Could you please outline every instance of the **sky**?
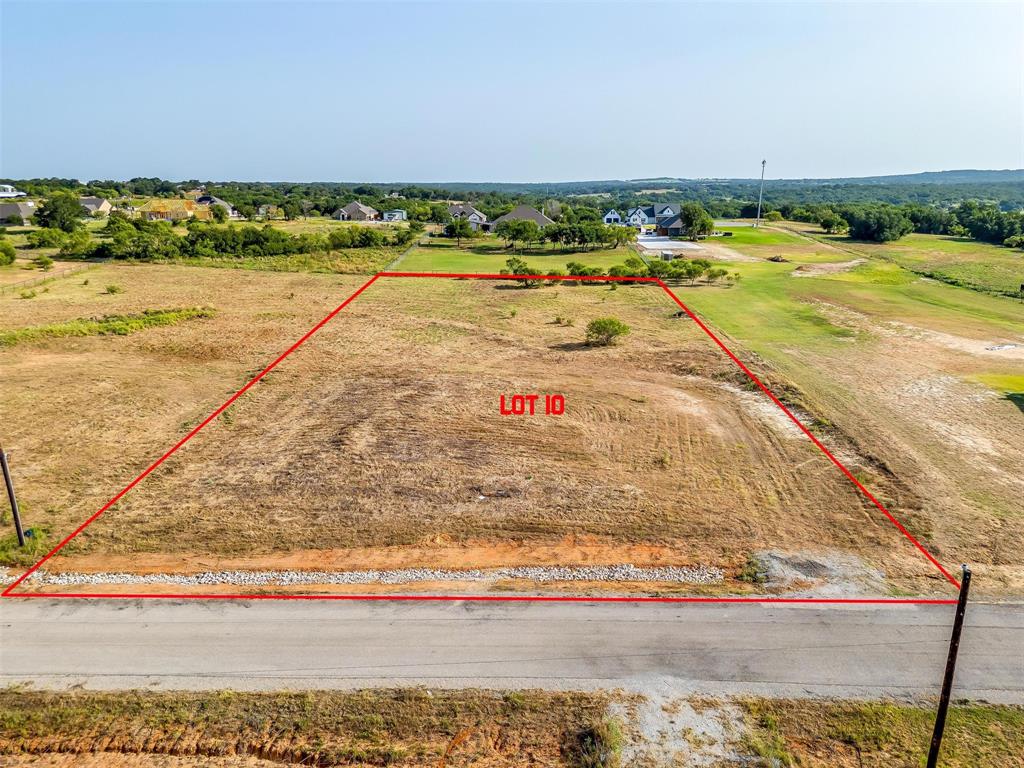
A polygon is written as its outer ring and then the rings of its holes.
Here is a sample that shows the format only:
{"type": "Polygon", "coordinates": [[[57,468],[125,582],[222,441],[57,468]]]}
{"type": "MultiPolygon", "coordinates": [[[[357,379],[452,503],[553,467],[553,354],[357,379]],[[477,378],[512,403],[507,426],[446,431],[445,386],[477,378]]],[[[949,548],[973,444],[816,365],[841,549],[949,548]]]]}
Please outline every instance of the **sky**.
{"type": "Polygon", "coordinates": [[[98,2],[0,1],[0,178],[65,177],[86,180],[156,176],[169,179],[315,181],[553,181],[660,177],[756,177],[765,158],[768,178],[861,176],[949,169],[1024,167],[1024,3],[802,3],[388,2],[98,2]]]}

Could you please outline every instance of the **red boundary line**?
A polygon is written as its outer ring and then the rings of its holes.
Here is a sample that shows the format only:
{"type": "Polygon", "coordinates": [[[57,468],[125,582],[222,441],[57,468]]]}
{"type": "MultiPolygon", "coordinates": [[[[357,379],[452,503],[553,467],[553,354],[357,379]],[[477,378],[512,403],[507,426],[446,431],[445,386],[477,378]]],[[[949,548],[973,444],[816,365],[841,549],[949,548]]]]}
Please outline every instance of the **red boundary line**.
{"type": "Polygon", "coordinates": [[[956,599],[899,598],[791,598],[769,597],[672,597],[464,595],[342,595],[138,593],[25,593],[14,595],[12,591],[23,582],[253,386],[310,338],[381,277],[412,278],[593,281],[610,282],[652,283],[661,287],[670,297],[788,417],[832,463],[836,465],[865,497],[877,507],[893,524],[942,574],[950,583],[959,589],[960,584],[916,538],[856,478],[799,420],[760,380],[661,279],[656,277],[525,275],[482,273],[380,272],[373,276],[169,449],[2,592],[0,596],[25,598],[234,599],[260,600],[265,599],[370,601],[576,602],[699,603],[878,604],[956,604],[956,599]]]}

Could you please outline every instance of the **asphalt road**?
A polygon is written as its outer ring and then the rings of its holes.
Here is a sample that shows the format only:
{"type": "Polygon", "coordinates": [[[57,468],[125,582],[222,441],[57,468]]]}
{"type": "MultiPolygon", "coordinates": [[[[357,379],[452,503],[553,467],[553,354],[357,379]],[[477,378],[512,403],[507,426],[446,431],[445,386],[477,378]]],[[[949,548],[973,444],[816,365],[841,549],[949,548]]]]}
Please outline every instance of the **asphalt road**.
{"type": "MultiPolygon", "coordinates": [[[[402,686],[581,689],[614,688],[685,695],[690,693],[915,698],[938,694],[953,614],[953,606],[822,606],[613,604],[355,603],[288,601],[50,600],[0,599],[0,685],[20,683],[57,690],[78,686],[93,689],[303,689],[402,686]]],[[[1024,704],[1024,605],[971,605],[964,634],[954,696],[1024,704]]]]}

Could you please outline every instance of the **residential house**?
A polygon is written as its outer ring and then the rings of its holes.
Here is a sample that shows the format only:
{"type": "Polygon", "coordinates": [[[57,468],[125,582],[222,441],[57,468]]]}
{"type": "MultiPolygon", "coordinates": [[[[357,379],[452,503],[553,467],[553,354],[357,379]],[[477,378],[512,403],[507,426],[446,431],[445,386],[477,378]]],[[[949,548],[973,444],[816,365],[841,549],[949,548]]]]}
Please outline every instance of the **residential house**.
{"type": "Polygon", "coordinates": [[[343,221],[365,221],[380,220],[380,213],[375,209],[369,206],[364,205],[358,201],[354,201],[339,209],[332,214],[332,218],[343,221]]]}
{"type": "Polygon", "coordinates": [[[224,208],[230,218],[239,218],[239,214],[229,202],[212,195],[204,193],[194,199],[196,203],[209,206],[215,205],[224,208]]]}
{"type": "Polygon", "coordinates": [[[622,218],[618,211],[614,209],[609,209],[603,216],[603,222],[606,224],[622,224],[622,218]]]}
{"type": "Polygon", "coordinates": [[[678,237],[685,235],[685,228],[682,223],[680,215],[678,213],[668,218],[663,219],[656,224],[656,234],[661,236],[678,237]]]}
{"type": "Polygon", "coordinates": [[[488,219],[486,215],[468,203],[456,203],[449,205],[448,210],[453,219],[463,218],[469,222],[471,229],[477,230],[485,226],[488,219]]]}
{"type": "Polygon", "coordinates": [[[639,227],[646,225],[656,225],[662,220],[667,219],[679,213],[679,206],[661,203],[648,206],[636,207],[631,209],[627,212],[626,221],[630,226],[639,227]]]}
{"type": "Polygon", "coordinates": [[[0,203],[0,226],[4,225],[9,219],[12,220],[16,217],[20,217],[22,225],[27,225],[31,223],[31,218],[36,212],[35,202],[31,201],[24,202],[14,202],[0,203]]]}
{"type": "Polygon", "coordinates": [[[521,204],[512,211],[496,219],[485,228],[489,231],[494,231],[495,227],[504,221],[531,220],[535,222],[541,228],[554,223],[551,219],[536,209],[528,205],[521,204]]]}
{"type": "Polygon", "coordinates": [[[114,206],[106,199],[94,196],[83,196],[78,198],[80,204],[91,216],[108,216],[114,206]]]}
{"type": "Polygon", "coordinates": [[[206,220],[213,219],[209,206],[202,205],[193,200],[174,198],[165,199],[159,198],[149,200],[136,209],[136,214],[147,220],[179,221],[187,219],[206,220]]]}
{"type": "Polygon", "coordinates": [[[394,210],[385,211],[382,216],[383,220],[387,222],[398,221],[407,221],[407,214],[405,210],[401,209],[392,209],[394,210]]]}
{"type": "Polygon", "coordinates": [[[13,186],[4,184],[0,184],[0,198],[5,198],[24,197],[27,193],[19,191],[13,186]]]}

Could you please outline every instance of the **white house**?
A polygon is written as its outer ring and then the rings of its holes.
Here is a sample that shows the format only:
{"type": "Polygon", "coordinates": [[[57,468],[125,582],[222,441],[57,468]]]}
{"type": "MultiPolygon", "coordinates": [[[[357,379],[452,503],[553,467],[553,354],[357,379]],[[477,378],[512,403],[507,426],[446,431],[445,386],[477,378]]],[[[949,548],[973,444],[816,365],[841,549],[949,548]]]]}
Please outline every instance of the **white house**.
{"type": "Polygon", "coordinates": [[[471,229],[476,230],[480,229],[487,221],[487,216],[471,205],[467,203],[456,203],[449,206],[448,211],[453,219],[464,218],[470,223],[471,229]]]}
{"type": "Polygon", "coordinates": [[[382,217],[384,222],[399,221],[407,221],[407,214],[405,210],[401,209],[392,209],[384,212],[382,217]]]}
{"type": "Polygon", "coordinates": [[[603,215],[603,222],[606,224],[622,224],[622,216],[614,209],[610,209],[603,215]]]}
{"type": "Polygon", "coordinates": [[[632,208],[627,213],[626,221],[630,226],[639,227],[646,225],[654,225],[679,213],[679,206],[661,203],[649,206],[632,208]]]}
{"type": "Polygon", "coordinates": [[[19,191],[13,186],[4,184],[0,184],[0,198],[6,198],[23,197],[27,195],[27,193],[19,191]]]}

